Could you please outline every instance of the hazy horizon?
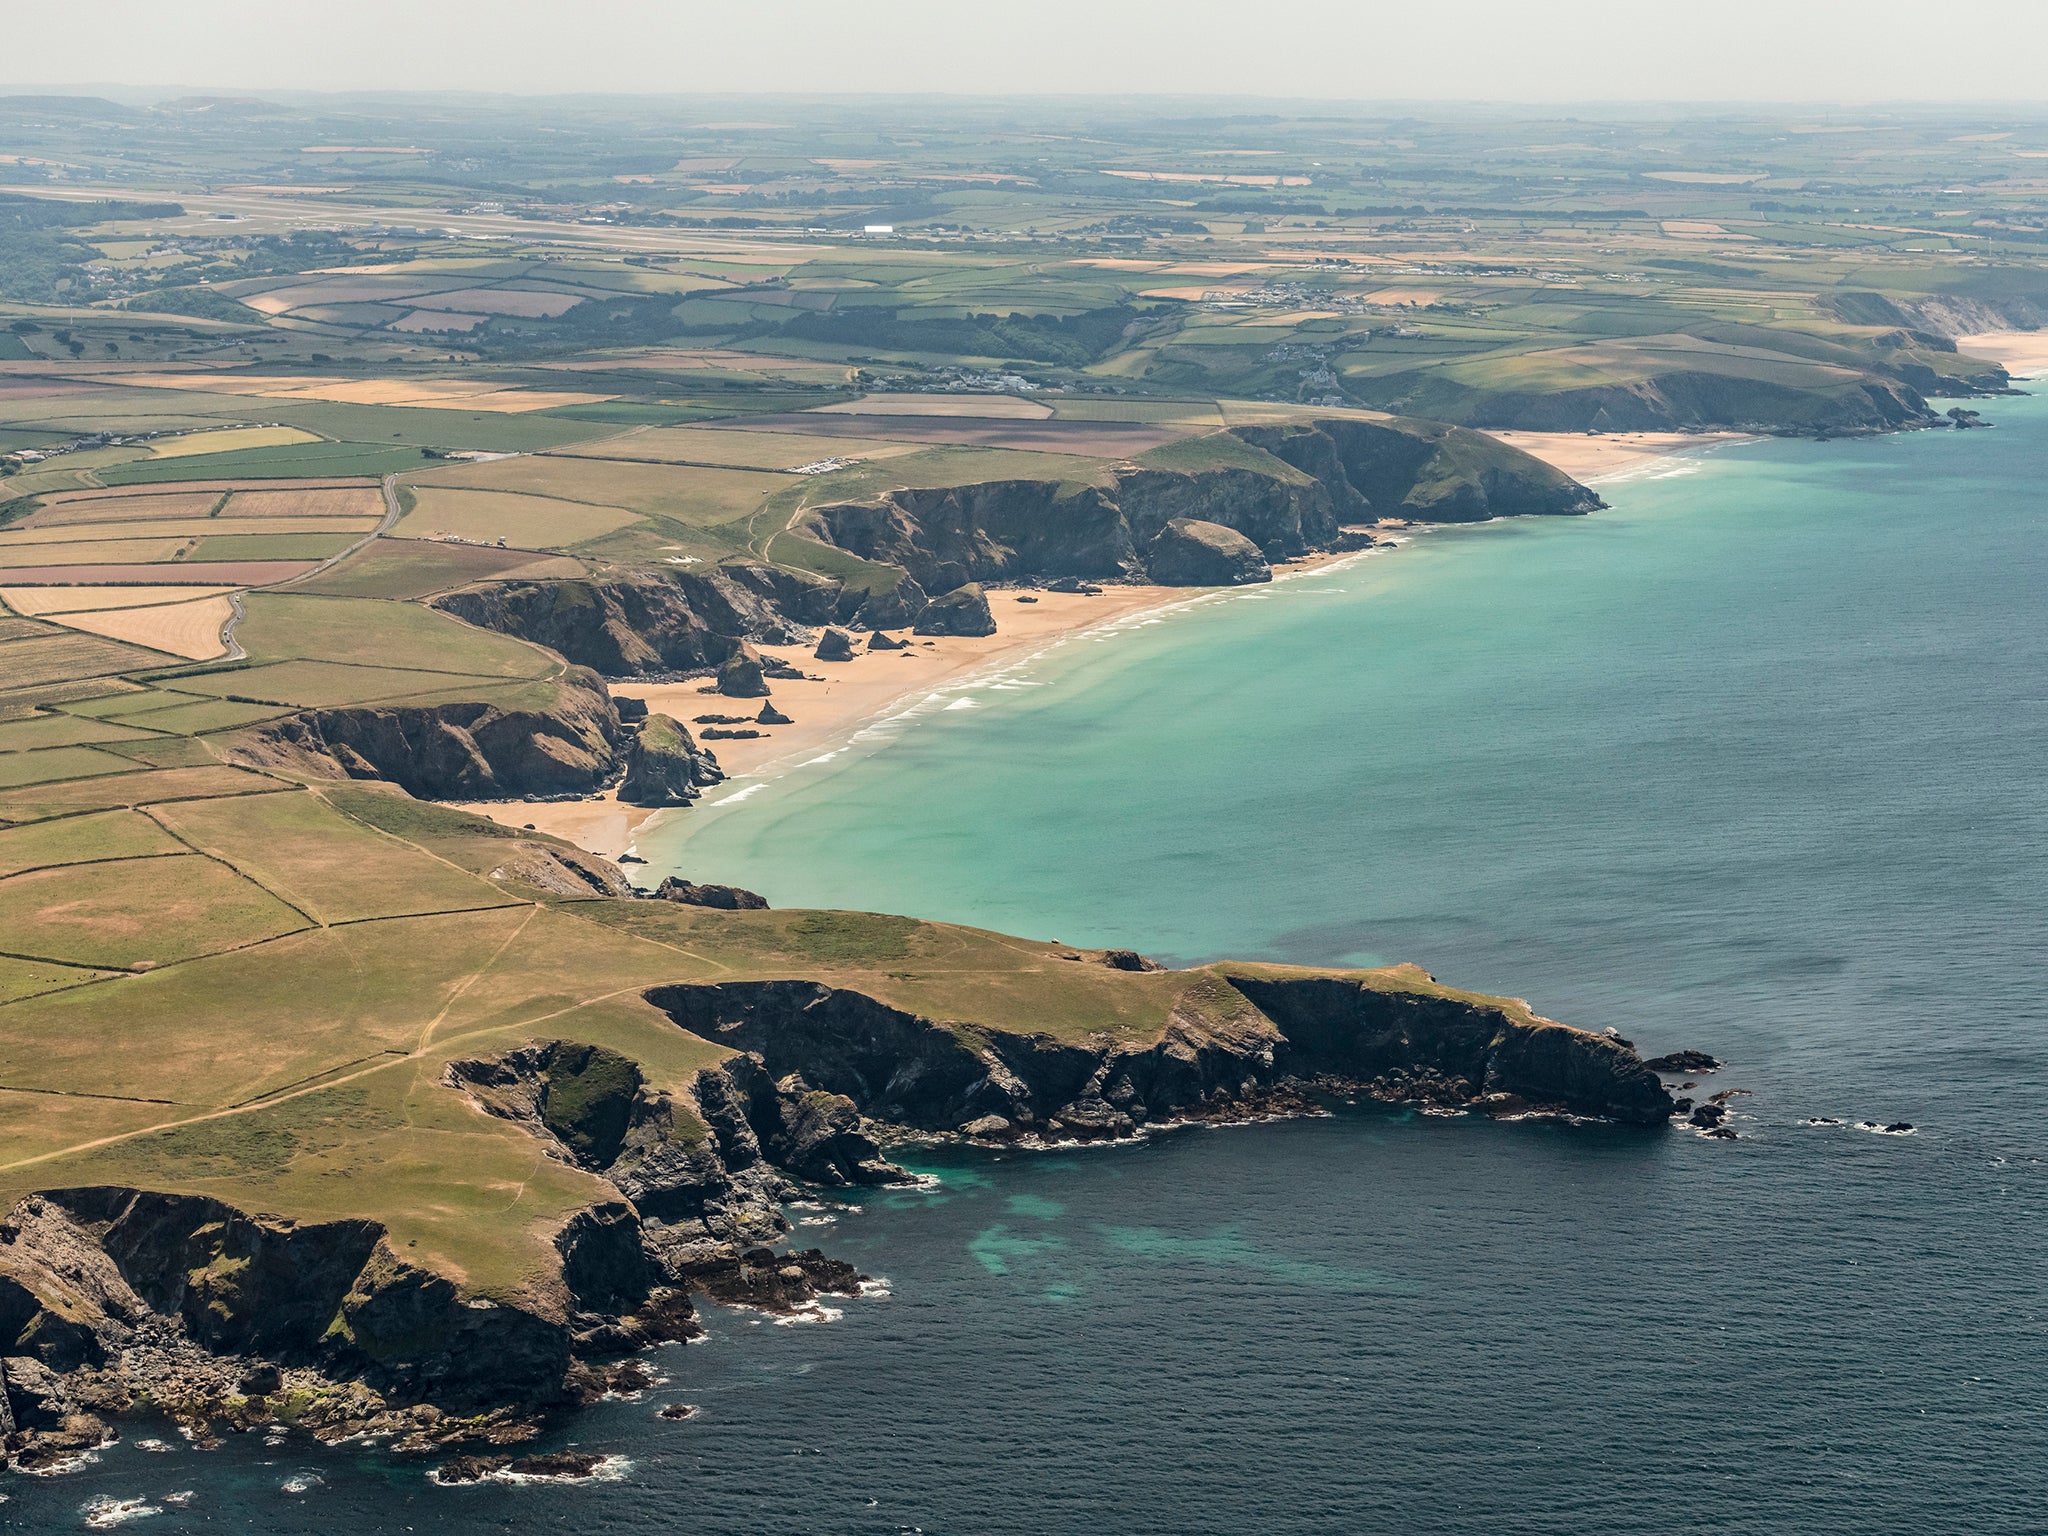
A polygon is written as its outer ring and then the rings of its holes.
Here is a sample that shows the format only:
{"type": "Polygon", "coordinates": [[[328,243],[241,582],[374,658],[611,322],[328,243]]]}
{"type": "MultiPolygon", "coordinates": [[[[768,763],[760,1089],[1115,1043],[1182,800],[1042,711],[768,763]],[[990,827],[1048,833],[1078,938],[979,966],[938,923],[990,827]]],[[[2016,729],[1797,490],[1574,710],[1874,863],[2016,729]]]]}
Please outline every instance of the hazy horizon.
{"type": "Polygon", "coordinates": [[[185,0],[173,7],[140,0],[106,0],[89,10],[26,10],[10,19],[10,90],[235,93],[481,92],[517,95],[907,95],[1243,97],[1361,104],[2027,106],[2042,102],[2037,60],[2048,53],[2048,8],[2030,0],[1978,0],[1964,26],[1932,26],[1925,1],[1725,0],[1708,19],[1649,15],[1632,0],[1554,0],[1537,14],[1522,0],[1450,0],[1424,11],[1374,0],[1276,0],[1256,11],[1199,0],[1168,8],[1145,0],[1047,0],[1012,13],[964,12],[946,0],[791,1],[768,12],[720,11],[662,0],[614,0],[600,12],[559,0],[439,0],[429,9],[395,0],[361,0],[340,12],[302,0],[185,0]]]}

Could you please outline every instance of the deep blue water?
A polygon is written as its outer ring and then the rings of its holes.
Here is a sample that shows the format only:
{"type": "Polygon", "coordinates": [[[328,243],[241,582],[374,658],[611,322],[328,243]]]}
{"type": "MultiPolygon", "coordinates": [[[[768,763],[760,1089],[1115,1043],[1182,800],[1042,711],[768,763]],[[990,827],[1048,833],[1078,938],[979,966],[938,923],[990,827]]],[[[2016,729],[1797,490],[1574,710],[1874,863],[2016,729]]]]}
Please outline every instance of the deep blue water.
{"type": "Polygon", "coordinates": [[[1052,1156],[944,1158],[938,1190],[878,1195],[799,1233],[892,1282],[832,1323],[782,1327],[718,1312],[710,1342],[659,1356],[670,1385],[583,1416],[567,1434],[630,1458],[621,1481],[587,1488],[438,1490],[381,1454],[256,1444],[151,1457],[124,1445],[60,1482],[8,1481],[0,1518],[22,1529],[76,1529],[87,1497],[196,1490],[138,1530],[1236,1533],[2036,1532],[2048,1527],[2043,1086],[2048,1083],[2048,400],[1998,402],[1998,432],[1738,447],[1690,474],[1619,484],[1598,517],[1432,533],[1399,552],[1053,653],[1007,687],[687,824],[671,855],[693,878],[739,879],[782,903],[881,907],[1192,960],[1227,953],[1324,962],[1416,959],[1449,981],[1524,995],[1550,1016],[1727,1056],[1743,1139],[1491,1125],[1360,1108],[1318,1121],[1170,1135],[1137,1147],[1052,1156]],[[1813,1115],[1916,1123],[1911,1137],[1802,1125],[1813,1115]],[[704,1408],[681,1425],[652,1416],[676,1399],[704,1408]],[[279,1484],[309,1467],[326,1481],[296,1496],[279,1484]]]}

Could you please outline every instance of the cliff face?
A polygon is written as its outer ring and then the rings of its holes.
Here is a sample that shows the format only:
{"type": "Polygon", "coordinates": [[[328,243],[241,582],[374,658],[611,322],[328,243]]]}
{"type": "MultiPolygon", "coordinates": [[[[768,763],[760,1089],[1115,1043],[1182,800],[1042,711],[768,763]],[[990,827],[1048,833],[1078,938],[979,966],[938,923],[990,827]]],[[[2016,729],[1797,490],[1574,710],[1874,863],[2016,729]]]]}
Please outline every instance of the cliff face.
{"type": "Polygon", "coordinates": [[[1438,422],[1399,420],[1384,422],[1328,417],[1310,426],[1239,428],[1236,435],[1311,476],[1329,493],[1339,521],[1354,522],[1370,517],[1397,517],[1422,521],[1471,522],[1509,516],[1586,514],[1603,505],[1596,494],[1551,466],[1482,433],[1438,422]]]}
{"type": "Polygon", "coordinates": [[[2006,330],[2034,331],[2048,325],[2048,283],[2036,295],[1986,298],[1936,294],[1907,298],[1856,290],[1835,295],[1829,302],[1836,315],[1851,324],[1907,327],[1945,340],[1952,352],[1955,339],[1966,335],[2006,330]]]}
{"type": "Polygon", "coordinates": [[[649,997],[691,1032],[758,1055],[770,1076],[793,1075],[846,1097],[875,1119],[925,1131],[958,1131],[996,1118],[1004,1130],[1079,1136],[1126,1136],[1142,1124],[1231,1105],[1301,1081],[1332,1079],[1354,1084],[1423,1079],[1466,1102],[1514,1101],[1633,1125],[1662,1124],[1673,1102],[1633,1050],[1612,1039],[1517,1015],[1496,1004],[1424,990],[1393,990],[1340,976],[1266,976],[1224,968],[1214,983],[1220,1013],[1176,1012],[1162,1039],[1140,1045],[1063,1042],[1050,1037],[964,1030],[919,1017],[858,993],[813,982],[737,982],[662,988],[649,997]]]}
{"type": "Polygon", "coordinates": [[[866,559],[904,568],[925,592],[947,592],[973,581],[1011,579],[1028,574],[1114,579],[1138,574],[1128,528],[1117,505],[1097,487],[1066,487],[1055,481],[1005,480],[942,488],[898,490],[872,501],[830,505],[815,512],[811,531],[838,547],[866,559]]]}
{"type": "Polygon", "coordinates": [[[475,625],[544,644],[574,663],[612,677],[655,675],[715,667],[729,656],[742,636],[787,641],[789,622],[810,625],[834,621],[840,606],[840,585],[835,581],[803,572],[734,561],[707,573],[687,572],[614,579],[484,583],[441,595],[433,604],[475,625]]]}
{"type": "Polygon", "coordinates": [[[1841,435],[1882,432],[1937,423],[1938,418],[1915,388],[1903,379],[1875,376],[1824,391],[1705,371],[1676,370],[1638,381],[1549,391],[1475,390],[1436,376],[1394,376],[1380,382],[1398,396],[1401,408],[1482,429],[1580,432],[1728,430],[1765,434],[1841,435]]]}
{"type": "Polygon", "coordinates": [[[484,703],[454,703],[422,707],[365,707],[305,711],[253,732],[231,757],[258,765],[286,765],[323,774],[390,781],[418,797],[433,799],[503,798],[526,794],[584,793],[601,786],[615,770],[621,736],[620,720],[602,680],[586,670],[570,669],[557,684],[555,701],[550,708],[506,708],[484,703]]]}
{"type": "Polygon", "coordinates": [[[374,1222],[299,1224],[277,1217],[254,1217],[205,1197],[92,1187],[48,1191],[22,1202],[7,1219],[14,1237],[0,1249],[0,1348],[54,1370],[117,1369],[125,1352],[145,1347],[166,1325],[207,1355],[310,1367],[333,1379],[361,1380],[384,1392],[458,1407],[559,1399],[570,1360],[569,1337],[558,1309],[474,1305],[446,1279],[398,1259],[374,1222]]]}
{"type": "Polygon", "coordinates": [[[1370,1081],[1392,1072],[1465,1082],[1475,1095],[1504,1094],[1535,1104],[1556,1104],[1578,1114],[1638,1125],[1662,1124],[1673,1111],[1673,1100],[1632,1048],[1611,1037],[1518,1017],[1497,1006],[1417,992],[1392,992],[1338,976],[1267,976],[1225,967],[1232,984],[1272,1020],[1286,1039],[1279,1066],[1298,1074],[1370,1081]]]}
{"type": "Polygon", "coordinates": [[[1341,524],[1376,517],[1469,522],[1500,516],[1585,513],[1601,505],[1596,495],[1545,464],[1482,434],[1438,423],[1324,418],[1286,426],[1237,428],[1218,436],[1265,451],[1298,476],[1227,463],[1192,470],[1131,466],[1113,470],[1108,485],[1075,487],[1044,481],[1005,481],[933,490],[897,490],[870,501],[835,504],[814,511],[812,534],[867,560],[900,566],[927,591],[946,591],[968,582],[1068,576],[1109,580],[1137,576],[1168,584],[1189,581],[1176,560],[1151,558],[1160,534],[1174,520],[1193,520],[1242,534],[1269,561],[1291,558],[1332,543],[1341,524]]]}
{"type": "MultiPolygon", "coordinates": [[[[908,1177],[885,1161],[850,1098],[813,1088],[800,1074],[771,1075],[758,1060],[741,1054],[697,1073],[685,1093],[662,1092],[648,1084],[637,1063],[611,1050],[549,1040],[494,1058],[451,1062],[446,1080],[471,1095],[482,1109],[526,1125],[559,1158],[606,1177],[631,1204],[633,1236],[648,1270],[639,1283],[689,1284],[729,1263],[738,1251],[768,1241],[788,1229],[777,1203],[797,1193],[792,1179],[831,1186],[896,1182],[908,1177]]],[[[630,1261],[612,1264],[613,1273],[633,1274],[630,1261]]]]}

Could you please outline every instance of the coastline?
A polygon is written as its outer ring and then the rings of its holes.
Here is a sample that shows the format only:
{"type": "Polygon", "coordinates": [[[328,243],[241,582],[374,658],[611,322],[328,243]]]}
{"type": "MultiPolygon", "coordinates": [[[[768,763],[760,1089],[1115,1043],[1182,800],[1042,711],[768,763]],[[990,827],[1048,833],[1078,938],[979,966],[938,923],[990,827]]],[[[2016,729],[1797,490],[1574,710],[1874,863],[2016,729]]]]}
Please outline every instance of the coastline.
{"type": "Polygon", "coordinates": [[[1493,431],[1488,434],[1540,460],[1591,487],[1629,478],[1663,461],[1754,439],[1750,434],[1731,432],[1633,432],[1605,434],[1563,432],[1493,431]]]}
{"type": "MultiPolygon", "coordinates": [[[[808,674],[804,680],[773,679],[768,700],[728,698],[706,690],[708,677],[664,682],[610,681],[613,696],[645,701],[650,711],[671,715],[701,737],[693,716],[709,713],[752,716],[767,701],[794,721],[757,737],[708,741],[728,779],[709,793],[714,801],[836,750],[858,732],[986,671],[1015,663],[1092,630],[1228,589],[1111,585],[1098,595],[994,590],[988,595],[1000,629],[987,637],[910,637],[906,651],[869,651],[859,635],[853,660],[833,664],[815,660],[806,647],[769,647],[808,674]]],[[[615,788],[585,800],[533,803],[520,801],[452,802],[459,807],[511,827],[533,827],[612,860],[634,850],[638,837],[683,808],[647,808],[620,803],[615,788]]],[[[1276,576],[1326,563],[1329,557],[1315,557],[1276,569],[1276,576]]]]}
{"type": "Polygon", "coordinates": [[[2048,375],[2048,330],[2035,331],[1997,331],[1955,337],[1956,346],[1963,353],[1997,362],[2015,379],[2029,379],[2048,375]]]}

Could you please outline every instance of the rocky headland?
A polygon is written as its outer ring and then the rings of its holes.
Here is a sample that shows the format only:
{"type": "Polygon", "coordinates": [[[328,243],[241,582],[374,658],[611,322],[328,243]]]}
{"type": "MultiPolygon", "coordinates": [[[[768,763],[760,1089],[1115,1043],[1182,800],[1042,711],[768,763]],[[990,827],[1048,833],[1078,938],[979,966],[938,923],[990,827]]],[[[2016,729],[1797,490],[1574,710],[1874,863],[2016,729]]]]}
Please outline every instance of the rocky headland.
{"type": "Polygon", "coordinates": [[[445,1452],[520,1444],[547,1414],[652,1380],[639,1352],[697,1335],[693,1296],[781,1312],[859,1291],[864,1276],[815,1250],[785,1252],[783,1203],[814,1191],[909,1180],[887,1149],[934,1138],[1026,1146],[1129,1139],[1179,1124],[1316,1112],[1322,1094],[1360,1094],[1432,1109],[1659,1127],[1675,1110],[1668,1092],[1625,1042],[1543,1020],[1518,1003],[1446,989],[1412,967],[1352,974],[1236,964],[1169,974],[1117,953],[1071,951],[1057,960],[1182,986],[1160,1028],[1137,1036],[1079,1038],[927,1017],[850,987],[799,977],[656,987],[646,997],[680,1028],[731,1053],[670,1090],[623,1052],[564,1037],[448,1063],[444,1089],[523,1129],[549,1158],[599,1176],[612,1195],[572,1215],[552,1236],[553,1267],[517,1297],[480,1302],[455,1281],[410,1262],[375,1221],[306,1222],[245,1212],[209,1198],[111,1186],[47,1189],[20,1202],[0,1227],[0,1359],[9,1452],[25,1467],[52,1469],[104,1440],[121,1417],[168,1416],[201,1443],[228,1431],[281,1426],[328,1439],[384,1435],[401,1452],[445,1452]]]}

